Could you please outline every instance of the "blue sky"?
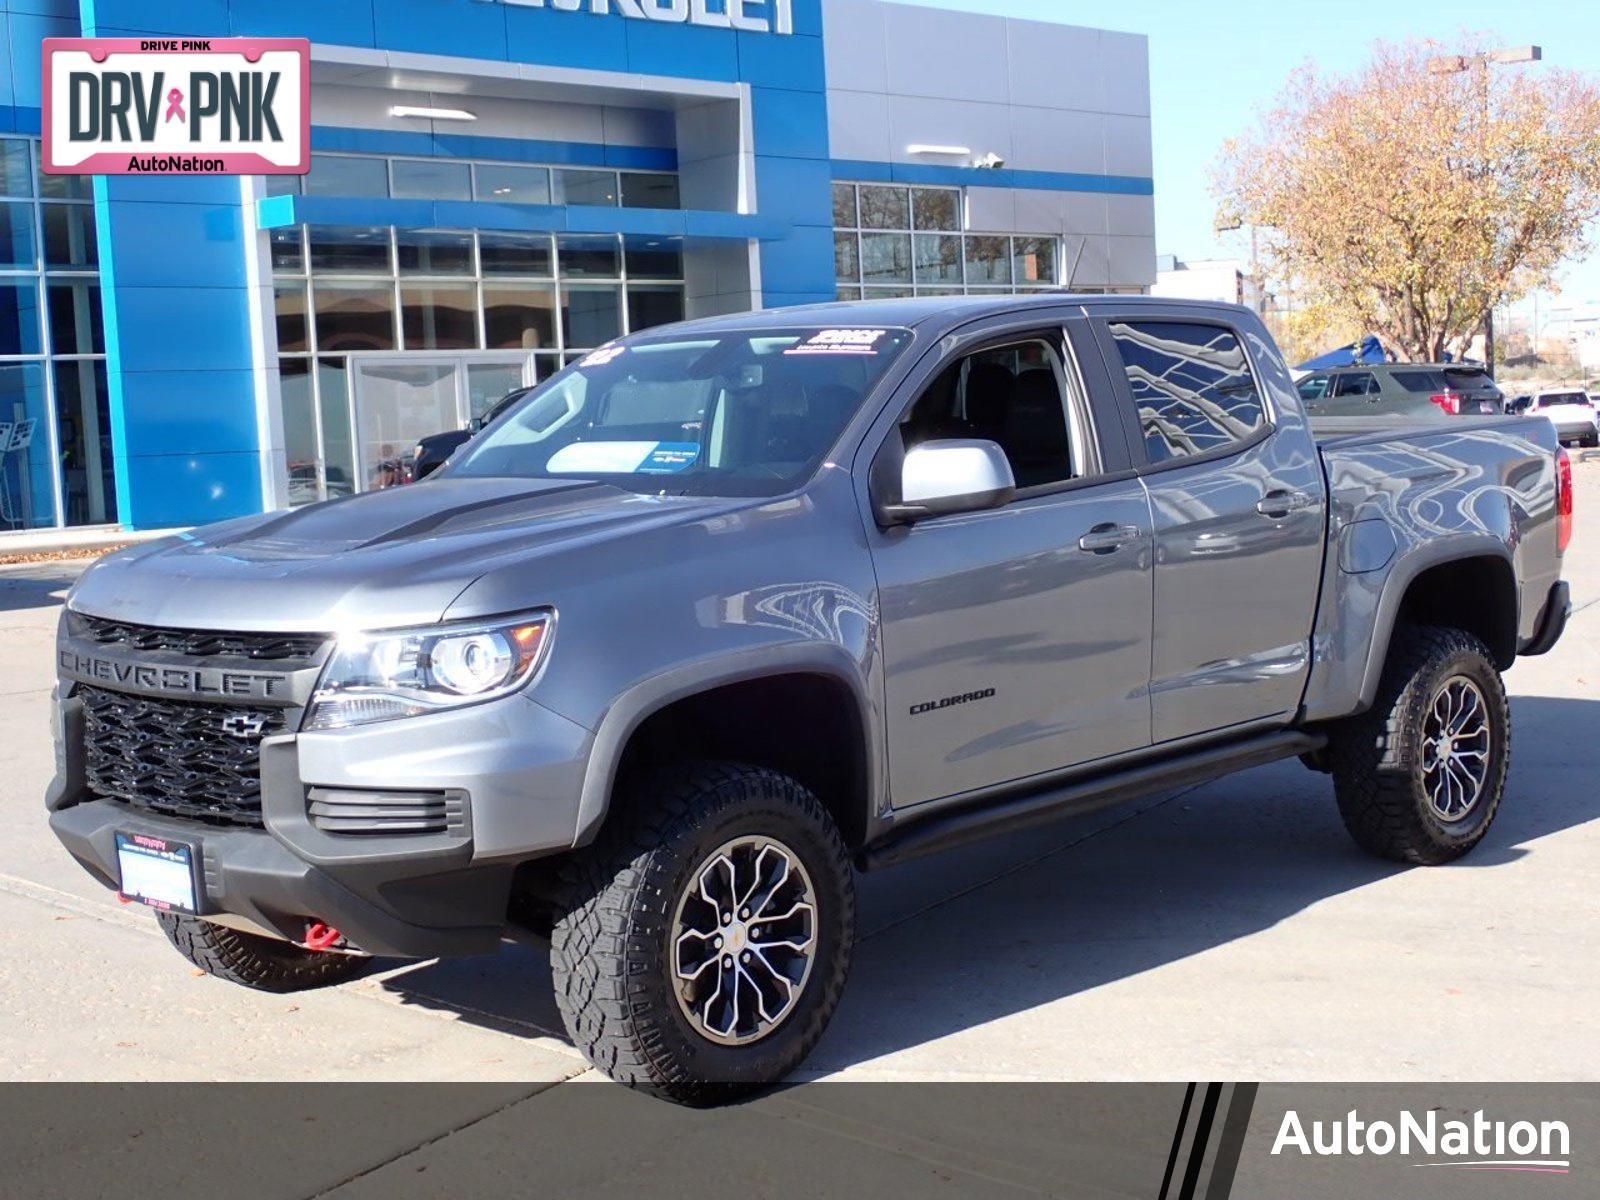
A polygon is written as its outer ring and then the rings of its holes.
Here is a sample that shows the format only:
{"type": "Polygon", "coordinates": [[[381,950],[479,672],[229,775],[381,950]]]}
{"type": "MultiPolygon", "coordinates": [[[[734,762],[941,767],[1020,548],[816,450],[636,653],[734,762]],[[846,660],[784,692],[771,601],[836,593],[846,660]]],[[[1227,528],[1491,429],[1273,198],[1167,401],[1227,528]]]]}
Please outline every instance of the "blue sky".
{"type": "MultiPolygon", "coordinates": [[[[914,0],[926,5],[1141,32],[1150,38],[1158,249],[1187,259],[1242,252],[1240,244],[1214,241],[1211,230],[1214,207],[1207,188],[1208,170],[1225,138],[1246,129],[1280,92],[1290,71],[1310,58],[1338,73],[1360,66],[1373,39],[1430,36],[1445,42],[1464,31],[1487,31],[1502,45],[1541,44],[1548,64],[1600,74],[1600,4],[1593,0],[1339,0],[1117,0],[1113,3],[1078,0],[914,0]]],[[[1560,303],[1600,300],[1600,252],[1565,272],[1560,303]]]]}

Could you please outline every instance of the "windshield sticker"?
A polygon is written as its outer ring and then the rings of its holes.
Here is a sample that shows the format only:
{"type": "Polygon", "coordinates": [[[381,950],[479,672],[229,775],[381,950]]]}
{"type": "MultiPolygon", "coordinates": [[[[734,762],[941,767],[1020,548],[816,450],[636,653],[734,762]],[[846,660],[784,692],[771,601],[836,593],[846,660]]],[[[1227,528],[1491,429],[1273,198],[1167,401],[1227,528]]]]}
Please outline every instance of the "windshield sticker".
{"type": "Polygon", "coordinates": [[[552,474],[675,474],[690,468],[699,459],[700,447],[697,443],[640,442],[580,442],[565,447],[552,456],[545,469],[552,474]]]}
{"type": "Polygon", "coordinates": [[[553,455],[546,466],[551,474],[633,474],[654,453],[660,443],[653,442],[580,442],[565,447],[553,455]]]}
{"type": "Polygon", "coordinates": [[[647,457],[637,470],[643,474],[674,474],[687,470],[699,459],[700,447],[697,443],[660,443],[647,457]]]}
{"type": "Polygon", "coordinates": [[[624,345],[599,349],[582,360],[579,365],[584,368],[593,368],[607,365],[624,355],[628,349],[624,345]]]}
{"type": "Polygon", "coordinates": [[[787,356],[818,355],[876,356],[880,352],[879,345],[890,331],[881,329],[831,329],[818,332],[805,342],[784,352],[787,356]]]}

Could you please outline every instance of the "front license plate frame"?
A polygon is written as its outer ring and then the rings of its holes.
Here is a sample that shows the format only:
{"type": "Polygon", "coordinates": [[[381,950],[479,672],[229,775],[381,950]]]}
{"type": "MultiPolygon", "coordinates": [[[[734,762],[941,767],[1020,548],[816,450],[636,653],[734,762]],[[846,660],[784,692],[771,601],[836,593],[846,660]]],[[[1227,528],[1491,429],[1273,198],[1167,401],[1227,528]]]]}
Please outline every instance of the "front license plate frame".
{"type": "Polygon", "coordinates": [[[198,881],[199,850],[195,844],[149,834],[118,830],[115,835],[120,895],[157,910],[185,915],[198,915],[200,893],[198,881]]]}

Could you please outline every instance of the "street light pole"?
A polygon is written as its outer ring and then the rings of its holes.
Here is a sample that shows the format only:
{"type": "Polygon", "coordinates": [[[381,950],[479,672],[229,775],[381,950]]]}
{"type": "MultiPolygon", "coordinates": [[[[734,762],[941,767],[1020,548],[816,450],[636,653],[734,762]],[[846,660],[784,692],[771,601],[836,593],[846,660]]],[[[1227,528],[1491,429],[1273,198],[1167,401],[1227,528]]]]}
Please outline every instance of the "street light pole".
{"type": "MultiPolygon", "coordinates": [[[[1486,157],[1488,124],[1491,117],[1489,70],[1495,64],[1521,64],[1542,61],[1543,55],[1542,47],[1535,45],[1501,48],[1477,54],[1448,56],[1434,59],[1430,64],[1430,72],[1437,75],[1459,74],[1474,70],[1480,72],[1479,100],[1481,105],[1480,122],[1480,157],[1486,157]]],[[[1492,299],[1484,320],[1485,357],[1487,370],[1492,378],[1495,371],[1495,315],[1492,299]]]]}

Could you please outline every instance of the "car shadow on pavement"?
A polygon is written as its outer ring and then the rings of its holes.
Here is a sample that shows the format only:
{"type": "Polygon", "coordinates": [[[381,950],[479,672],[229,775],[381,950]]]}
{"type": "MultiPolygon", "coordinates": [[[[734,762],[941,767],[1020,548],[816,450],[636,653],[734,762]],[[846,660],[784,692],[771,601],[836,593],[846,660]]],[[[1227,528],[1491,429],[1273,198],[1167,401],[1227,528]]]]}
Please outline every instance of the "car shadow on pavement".
{"type": "Polygon", "coordinates": [[[0,566],[0,612],[11,612],[58,607],[63,600],[68,590],[87,564],[83,563],[47,563],[22,566],[0,566]]]}
{"type": "MultiPolygon", "coordinates": [[[[805,1071],[808,1076],[845,1069],[1186,959],[1274,927],[1317,903],[1416,869],[1370,859],[1355,847],[1341,825],[1328,779],[1288,762],[1208,784],[1126,812],[1079,818],[860,880],[860,940],[841,1011],[805,1071]]],[[[1585,770],[1572,749],[1600,743],[1600,701],[1532,697],[1515,699],[1516,750],[1510,791],[1490,837],[1472,856],[1445,870],[1486,870],[1538,853],[1537,839],[1600,818],[1600,800],[1570,772],[1585,770]]],[[[551,995],[548,961],[540,950],[518,947],[492,958],[435,962],[384,979],[405,1003],[443,1010],[503,1032],[564,1037],[551,995]]]]}

